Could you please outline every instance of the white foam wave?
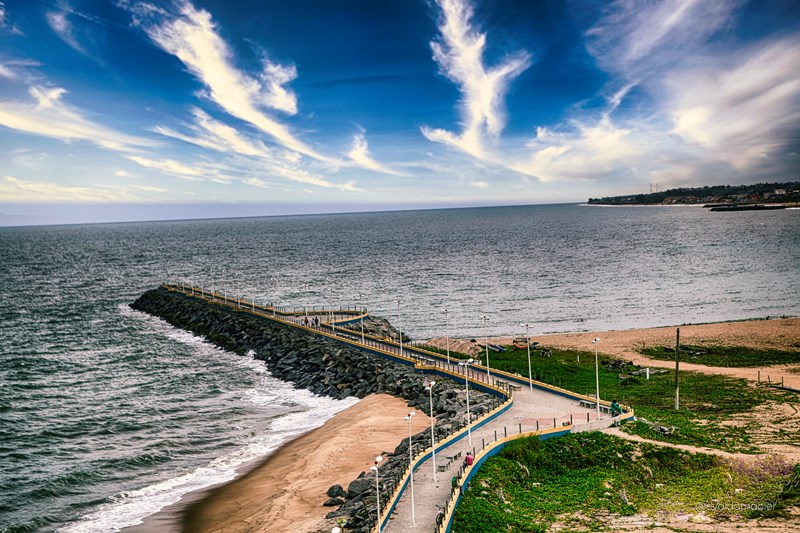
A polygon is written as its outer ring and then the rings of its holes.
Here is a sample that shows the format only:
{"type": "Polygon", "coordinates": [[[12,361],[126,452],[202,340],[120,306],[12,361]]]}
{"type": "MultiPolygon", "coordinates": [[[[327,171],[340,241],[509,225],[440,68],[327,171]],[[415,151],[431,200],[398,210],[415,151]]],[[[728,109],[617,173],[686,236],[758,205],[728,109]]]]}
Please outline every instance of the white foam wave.
{"type": "Polygon", "coordinates": [[[248,438],[239,449],[221,456],[204,465],[186,473],[138,489],[120,493],[99,506],[76,522],[58,530],[65,533],[102,533],[119,531],[123,528],[141,524],[145,518],[179,501],[185,494],[235,479],[239,467],[271,453],[290,440],[323,424],[338,412],[357,403],[357,399],[334,400],[316,395],[305,389],[297,389],[290,384],[273,378],[262,362],[254,359],[252,351],[247,357],[241,357],[217,348],[203,339],[173,327],[162,320],[131,309],[126,305],[120,305],[120,312],[125,315],[147,320],[154,329],[154,333],[166,335],[177,341],[213,351],[262,375],[259,385],[244,392],[242,400],[256,406],[275,407],[276,403],[283,404],[293,411],[271,420],[264,433],[248,438]]]}

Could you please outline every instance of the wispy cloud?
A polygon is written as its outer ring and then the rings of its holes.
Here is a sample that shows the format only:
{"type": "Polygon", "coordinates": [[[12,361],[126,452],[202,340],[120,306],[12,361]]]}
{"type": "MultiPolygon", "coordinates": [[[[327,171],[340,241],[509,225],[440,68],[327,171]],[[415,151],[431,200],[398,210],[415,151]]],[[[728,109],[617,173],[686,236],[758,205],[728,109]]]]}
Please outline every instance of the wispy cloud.
{"type": "Polygon", "coordinates": [[[82,54],[86,54],[85,50],[78,41],[75,36],[72,24],[68,17],[72,11],[69,5],[64,2],[60,2],[58,11],[51,11],[46,14],[46,20],[53,31],[66,43],[71,47],[82,54]]]}
{"type": "Polygon", "coordinates": [[[174,160],[168,159],[162,159],[156,160],[138,156],[128,156],[129,159],[146,168],[153,169],[180,177],[184,179],[198,180],[208,172],[199,168],[189,166],[174,160]]]}
{"type": "Polygon", "coordinates": [[[193,135],[187,135],[163,126],[158,126],[153,129],[157,133],[212,150],[228,153],[232,152],[248,156],[269,157],[273,155],[271,150],[261,142],[249,139],[242,135],[239,131],[232,127],[215,120],[202,110],[195,108],[193,112],[195,123],[187,127],[192,131],[193,135]]]}
{"type": "Polygon", "coordinates": [[[637,80],[660,72],[676,62],[682,61],[699,47],[705,45],[709,38],[729,24],[736,8],[741,4],[741,0],[717,0],[710,2],[703,0],[668,0],[661,2],[652,2],[648,0],[617,0],[605,6],[603,14],[594,26],[587,31],[585,36],[588,51],[597,59],[599,65],[609,71],[624,75],[629,80],[637,80]]]}
{"type": "Polygon", "coordinates": [[[154,142],[148,139],[122,133],[99,124],[87,118],[81,111],[66,104],[61,100],[67,91],[62,88],[48,88],[35,86],[28,90],[34,102],[0,101],[0,125],[23,132],[68,141],[85,141],[110,150],[125,152],[134,151],[139,147],[156,146],[154,142]]]}
{"type": "Polygon", "coordinates": [[[94,187],[88,187],[68,186],[50,182],[37,182],[24,180],[9,176],[4,176],[0,181],[0,197],[3,201],[12,202],[59,202],[63,201],[76,202],[108,202],[131,201],[142,201],[141,197],[132,193],[124,188],[94,187]]]}
{"type": "Polygon", "coordinates": [[[475,157],[483,159],[488,157],[483,141],[486,135],[497,137],[505,125],[505,114],[504,99],[511,81],[531,65],[531,55],[526,51],[519,51],[508,55],[495,67],[486,67],[483,56],[486,44],[486,34],[481,32],[472,25],[473,7],[465,0],[436,0],[442,12],[439,28],[439,39],[431,43],[434,59],[445,76],[458,85],[462,95],[461,107],[462,131],[458,134],[442,129],[422,128],[423,135],[431,141],[447,144],[475,157]]]}
{"type": "Polygon", "coordinates": [[[0,1],[0,32],[7,32],[16,35],[22,35],[22,31],[20,30],[14,25],[9,22],[6,9],[4,2],[0,1]]]}
{"type": "Polygon", "coordinates": [[[373,158],[370,153],[365,131],[361,129],[354,135],[353,142],[353,146],[351,150],[348,154],[349,158],[361,167],[381,173],[398,176],[405,175],[380,163],[373,158]]]}
{"type": "Polygon", "coordinates": [[[287,126],[267,114],[265,108],[292,114],[297,112],[296,95],[284,85],[296,77],[296,67],[280,65],[264,58],[263,70],[257,78],[237,69],[234,55],[227,43],[220,37],[210,14],[205,10],[197,9],[189,2],[184,0],[177,3],[177,14],[167,14],[162,10],[143,3],[128,6],[136,15],[150,39],[165,51],[179,58],[189,71],[200,80],[208,90],[208,97],[229,114],[254,126],[271,137],[278,143],[286,148],[320,161],[333,162],[333,159],[320,153],[296,137],[287,126]]]}
{"type": "Polygon", "coordinates": [[[701,146],[719,158],[727,161],[741,170],[788,145],[800,127],[800,56],[797,52],[800,47],[800,38],[785,38],[744,50],[739,50],[734,54],[703,66],[669,73],[666,79],[670,94],[669,103],[674,124],[673,132],[687,141],[701,146]]]}

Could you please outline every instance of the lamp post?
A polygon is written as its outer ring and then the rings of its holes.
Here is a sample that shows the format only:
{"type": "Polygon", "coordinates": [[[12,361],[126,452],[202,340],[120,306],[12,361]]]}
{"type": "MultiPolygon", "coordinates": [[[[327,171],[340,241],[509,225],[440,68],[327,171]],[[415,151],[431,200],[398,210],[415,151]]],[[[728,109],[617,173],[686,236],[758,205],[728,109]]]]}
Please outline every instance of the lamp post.
{"type": "Polygon", "coordinates": [[[403,419],[408,422],[409,436],[409,464],[410,476],[411,498],[412,521],[412,525],[416,527],[415,514],[415,498],[414,483],[413,460],[413,451],[411,437],[412,439],[412,419],[416,413],[412,411],[403,419]]]}
{"type": "Polygon", "coordinates": [[[484,323],[485,343],[486,360],[487,374],[487,383],[491,384],[491,379],[489,357],[488,332],[487,324],[488,320],[488,316],[480,316],[484,323]]]}
{"type": "Polygon", "coordinates": [[[375,472],[376,494],[376,508],[377,516],[376,521],[378,525],[378,533],[382,532],[381,531],[380,512],[381,514],[380,499],[379,486],[379,482],[378,465],[382,462],[383,458],[382,456],[376,456],[374,464],[370,469],[375,472]]]}
{"type": "Polygon", "coordinates": [[[403,357],[403,351],[402,330],[400,308],[401,300],[396,300],[397,305],[398,323],[399,342],[400,350],[400,356],[403,357]]]}
{"type": "Polygon", "coordinates": [[[595,355],[596,377],[596,419],[600,420],[600,401],[599,378],[599,374],[598,351],[598,344],[601,338],[595,338],[592,342],[595,346],[595,355]]]}
{"type": "MultiPolygon", "coordinates": [[[[364,322],[363,324],[364,316],[363,309],[360,309],[361,315],[362,315],[360,320],[361,328],[361,337],[362,345],[365,344],[364,322]]],[[[361,308],[361,299],[365,296],[361,293],[357,294],[359,308],[361,308]]]]}
{"type": "Polygon", "coordinates": [[[467,406],[468,435],[469,450],[472,450],[471,429],[471,417],[469,396],[468,375],[468,367],[474,363],[474,359],[470,358],[469,360],[459,362],[458,365],[464,367],[465,377],[466,396],[467,406]]]}
{"type": "Polygon", "coordinates": [[[436,383],[435,381],[430,381],[429,386],[425,388],[429,391],[429,398],[431,425],[431,438],[432,460],[434,482],[438,483],[437,475],[436,470],[435,447],[434,424],[434,412],[433,407],[432,392],[433,388],[436,383]]]}
{"type": "Polygon", "coordinates": [[[530,340],[528,336],[528,330],[530,325],[526,323],[520,325],[526,327],[525,334],[526,341],[527,347],[527,356],[529,372],[529,384],[531,392],[533,392],[532,379],[531,359],[530,354],[530,340]]]}
{"type": "MultiPolygon", "coordinates": [[[[333,317],[332,296],[332,288],[329,287],[328,290],[329,296],[328,300],[329,308],[329,319],[332,329],[333,327],[333,317]]],[[[334,333],[335,335],[335,331],[334,329],[334,333]]]]}
{"type": "MultiPolygon", "coordinates": [[[[272,308],[273,312],[273,318],[277,317],[276,316],[275,301],[275,297],[273,296],[272,308]]],[[[277,287],[276,283],[276,278],[272,277],[271,276],[270,281],[275,287],[276,289],[277,287]]],[[[275,290],[274,292],[273,290],[273,294],[276,294],[275,290]]]]}
{"type": "Polygon", "coordinates": [[[449,365],[450,363],[450,358],[449,335],[449,323],[448,316],[449,310],[444,308],[442,312],[445,314],[446,326],[446,347],[447,361],[449,365]]]}

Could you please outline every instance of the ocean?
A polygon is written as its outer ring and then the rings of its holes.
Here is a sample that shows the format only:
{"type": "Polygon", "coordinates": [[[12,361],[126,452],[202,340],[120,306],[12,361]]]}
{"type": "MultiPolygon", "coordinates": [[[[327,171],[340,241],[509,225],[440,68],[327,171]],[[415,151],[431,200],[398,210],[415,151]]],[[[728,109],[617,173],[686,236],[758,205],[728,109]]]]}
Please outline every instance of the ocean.
{"type": "Polygon", "coordinates": [[[417,339],[445,335],[446,319],[451,336],[521,335],[527,322],[532,333],[644,327],[800,314],[800,210],[711,213],[699,207],[602,208],[573,205],[536,206],[97,225],[0,228],[0,271],[2,338],[0,345],[0,531],[111,532],[133,525],[190,492],[234,478],[236,468],[266,454],[298,434],[319,425],[355,400],[336,401],[316,396],[272,378],[259,361],[229,353],[127,306],[141,294],[165,281],[180,280],[286,307],[365,306],[417,339]]]}

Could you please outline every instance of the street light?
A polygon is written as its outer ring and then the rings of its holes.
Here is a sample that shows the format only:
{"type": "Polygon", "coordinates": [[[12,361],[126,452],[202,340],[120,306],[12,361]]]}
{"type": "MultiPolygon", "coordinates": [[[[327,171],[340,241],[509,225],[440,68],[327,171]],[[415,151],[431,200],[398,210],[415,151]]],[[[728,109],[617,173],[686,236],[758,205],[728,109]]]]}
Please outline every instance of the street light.
{"type": "Polygon", "coordinates": [[[403,357],[403,351],[402,330],[401,321],[400,308],[401,300],[396,300],[397,305],[398,323],[399,340],[400,352],[400,356],[403,357]]]}
{"type": "Polygon", "coordinates": [[[457,364],[460,366],[464,366],[465,376],[466,397],[467,401],[467,408],[468,430],[468,435],[469,449],[472,450],[471,429],[471,417],[469,397],[468,374],[468,367],[474,363],[474,359],[470,358],[470,359],[466,361],[462,361],[457,364]]]}
{"type": "MultiPolygon", "coordinates": [[[[273,296],[272,308],[273,312],[273,318],[277,317],[276,316],[275,301],[275,296],[273,296]]],[[[275,282],[277,281],[276,278],[272,277],[268,280],[275,285],[275,289],[277,286],[275,282]]],[[[276,294],[276,292],[273,293],[276,294]]]]}
{"type": "MultiPolygon", "coordinates": [[[[361,335],[362,345],[365,344],[365,340],[364,325],[363,321],[364,317],[363,314],[364,314],[362,309],[361,311],[361,315],[362,315],[360,320],[361,326],[361,335]]],[[[361,299],[365,296],[361,293],[357,294],[359,309],[361,306],[361,299]]]]}
{"type": "MultiPolygon", "coordinates": [[[[328,301],[329,307],[329,318],[332,329],[333,327],[333,317],[332,296],[332,288],[328,288],[329,297],[328,301]]],[[[335,328],[334,330],[334,335],[335,333],[335,328]]]]}
{"type": "Polygon", "coordinates": [[[409,461],[410,479],[411,495],[412,517],[412,522],[413,526],[416,526],[415,515],[415,500],[414,483],[413,460],[413,452],[411,438],[412,440],[412,419],[416,413],[410,411],[404,420],[408,422],[409,436],[409,461]]]}
{"type": "Polygon", "coordinates": [[[381,513],[380,501],[379,486],[379,482],[378,465],[382,462],[383,458],[382,456],[376,456],[374,464],[370,469],[375,472],[376,492],[376,507],[377,515],[378,533],[382,532],[381,531],[380,513],[381,513]]]}
{"type": "Polygon", "coordinates": [[[528,330],[530,325],[526,323],[520,324],[526,328],[525,334],[527,347],[527,354],[529,373],[529,384],[531,392],[533,392],[532,379],[531,361],[530,352],[530,340],[528,336],[528,330]]]}
{"type": "Polygon", "coordinates": [[[599,374],[598,351],[598,344],[601,338],[595,338],[592,342],[595,346],[595,355],[596,377],[596,419],[600,420],[600,402],[599,379],[599,374]]]}
{"type": "Polygon", "coordinates": [[[430,381],[429,386],[425,388],[429,391],[430,408],[431,428],[431,438],[432,460],[434,482],[438,483],[437,475],[436,470],[435,449],[434,426],[434,414],[433,407],[432,392],[433,388],[436,383],[435,381],[430,381]]]}
{"type": "Polygon", "coordinates": [[[487,323],[489,319],[487,316],[480,316],[484,323],[485,341],[486,360],[487,374],[487,383],[491,384],[491,379],[489,359],[489,355],[488,332],[487,323]]]}
{"type": "Polygon", "coordinates": [[[449,365],[450,363],[450,358],[449,335],[449,325],[448,316],[449,310],[444,308],[442,312],[445,314],[446,324],[446,347],[447,361],[449,365]]]}

